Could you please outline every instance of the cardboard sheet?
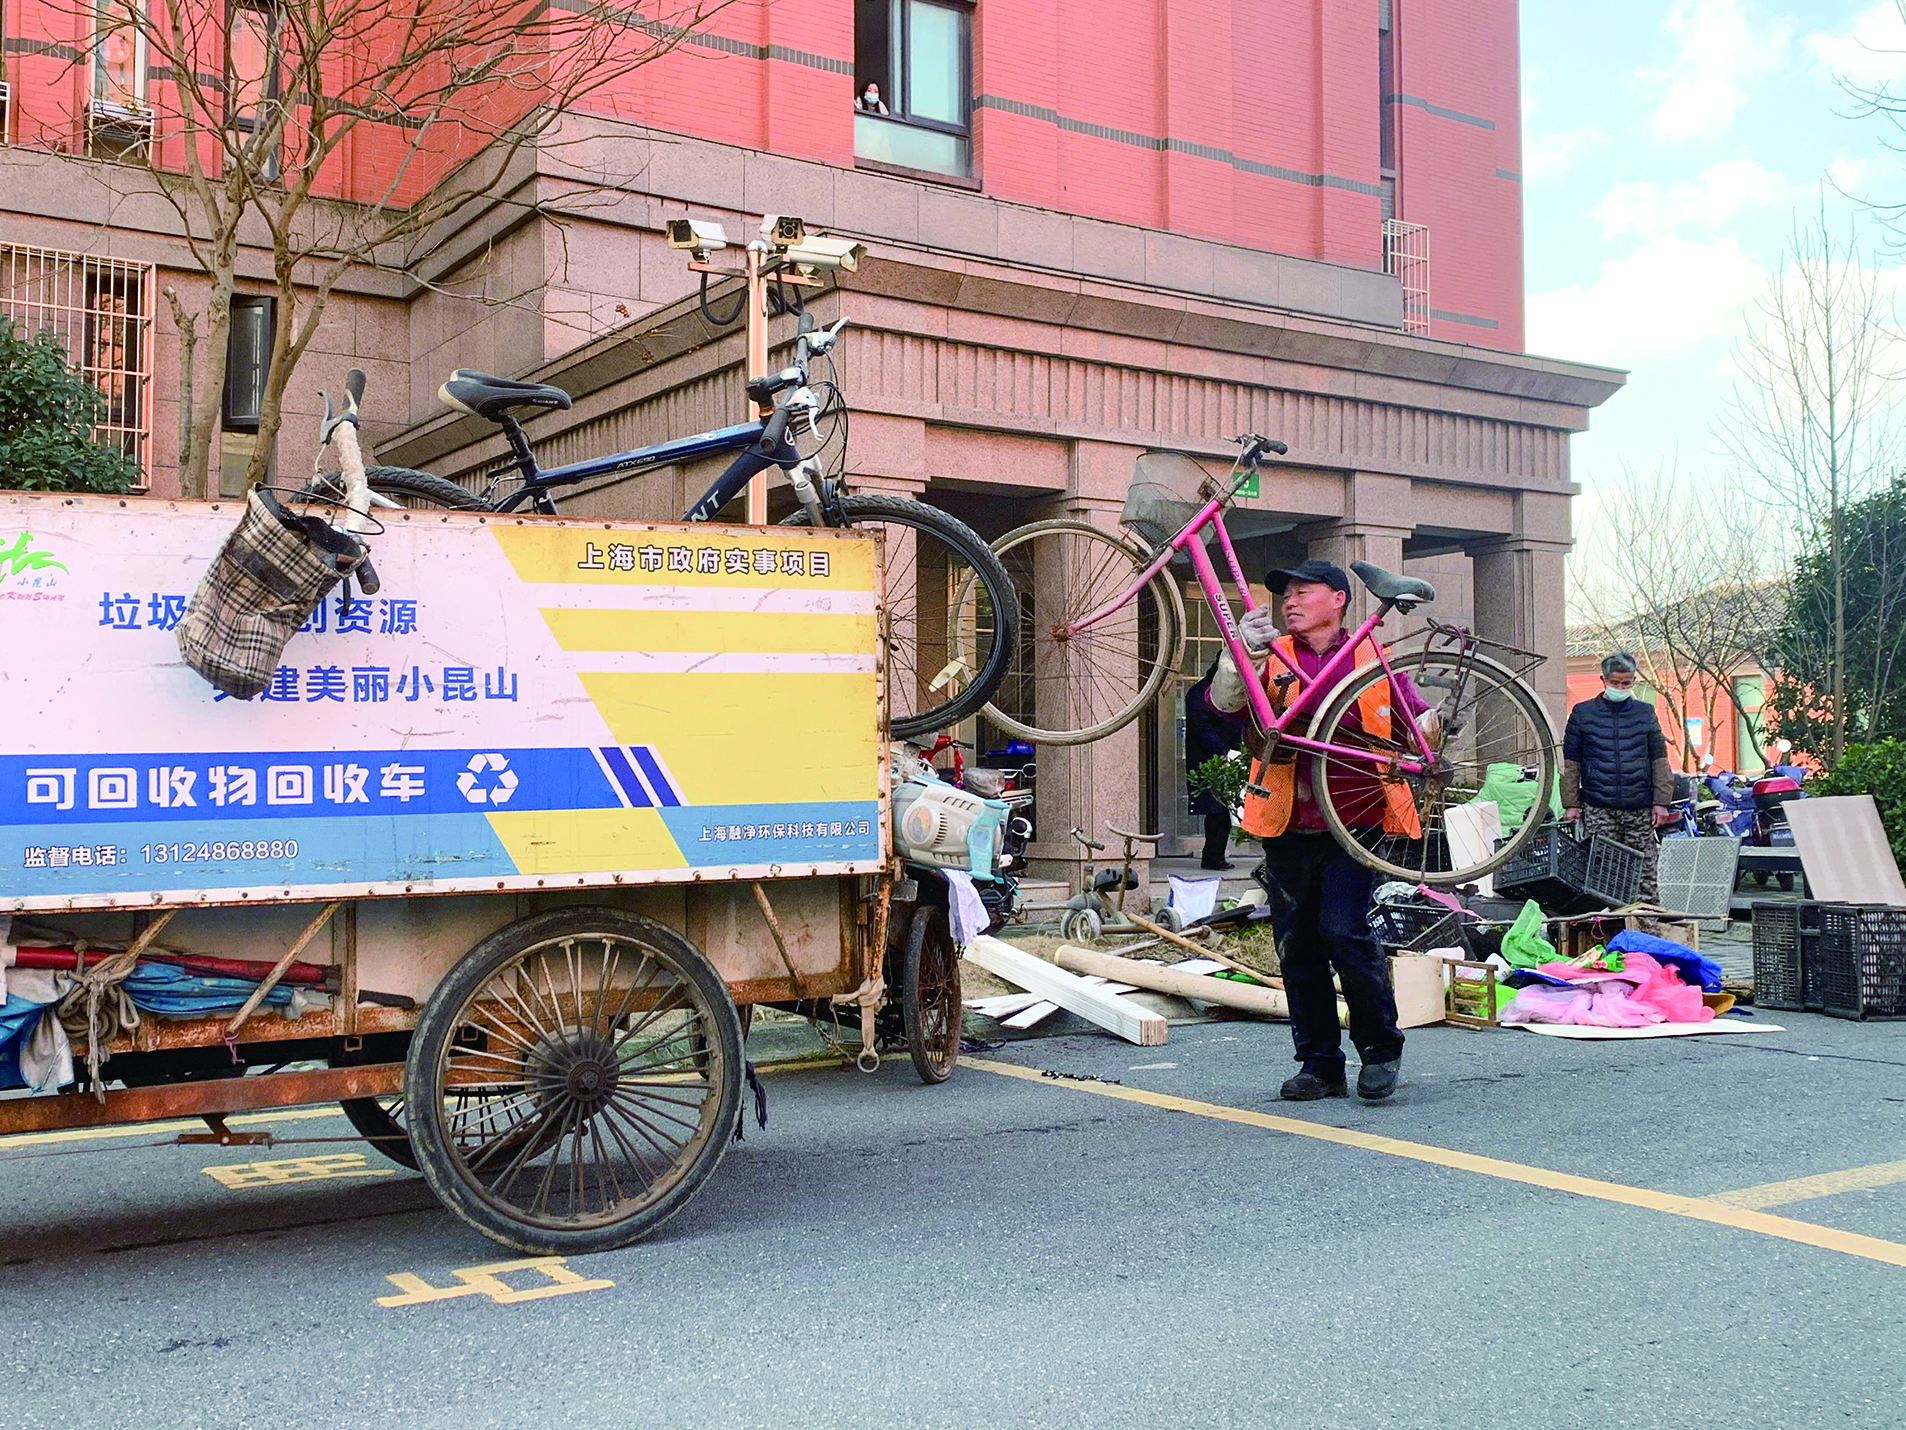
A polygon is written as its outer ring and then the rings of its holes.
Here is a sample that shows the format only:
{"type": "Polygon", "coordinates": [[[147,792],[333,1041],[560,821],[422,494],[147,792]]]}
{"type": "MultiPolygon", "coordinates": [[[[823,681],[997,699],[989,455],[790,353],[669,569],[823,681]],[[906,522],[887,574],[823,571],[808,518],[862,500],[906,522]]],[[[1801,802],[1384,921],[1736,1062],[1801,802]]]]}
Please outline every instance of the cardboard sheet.
{"type": "Polygon", "coordinates": [[[1777,1033],[1787,1031],[1783,1026],[1723,1017],[1704,1023],[1661,1023],[1638,1028],[1616,1028],[1581,1025],[1547,1024],[1503,1024],[1550,1036],[1579,1040],[1608,1041],[1722,1034],[1777,1033]]]}
{"type": "Polygon", "coordinates": [[[1784,805],[1803,862],[1812,899],[1821,901],[1906,906],[1906,888],[1870,795],[1798,799],[1784,805]]]}

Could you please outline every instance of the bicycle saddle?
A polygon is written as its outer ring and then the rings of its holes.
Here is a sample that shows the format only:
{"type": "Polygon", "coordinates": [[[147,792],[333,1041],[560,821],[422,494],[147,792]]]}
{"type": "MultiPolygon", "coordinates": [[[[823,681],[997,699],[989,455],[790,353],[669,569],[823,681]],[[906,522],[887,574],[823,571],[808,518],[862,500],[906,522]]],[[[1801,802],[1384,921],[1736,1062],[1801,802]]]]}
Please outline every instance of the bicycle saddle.
{"type": "Polygon", "coordinates": [[[451,408],[496,421],[506,412],[514,408],[533,407],[554,410],[566,410],[572,406],[570,394],[553,386],[520,382],[466,369],[458,369],[439,389],[440,400],[451,408]]]}
{"type": "Polygon", "coordinates": [[[1373,595],[1380,600],[1402,602],[1433,602],[1436,594],[1433,586],[1421,580],[1395,574],[1365,562],[1351,562],[1351,569],[1373,595]]]}

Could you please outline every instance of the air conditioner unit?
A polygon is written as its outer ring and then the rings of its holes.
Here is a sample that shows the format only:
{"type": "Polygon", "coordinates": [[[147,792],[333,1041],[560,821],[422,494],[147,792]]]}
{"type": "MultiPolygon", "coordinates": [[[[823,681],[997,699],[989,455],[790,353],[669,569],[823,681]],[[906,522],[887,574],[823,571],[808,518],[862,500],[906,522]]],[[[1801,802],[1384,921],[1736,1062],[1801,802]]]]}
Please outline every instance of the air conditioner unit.
{"type": "Polygon", "coordinates": [[[154,135],[154,115],[149,111],[95,98],[90,107],[88,119],[89,138],[96,145],[121,153],[129,153],[149,145],[154,135]]]}

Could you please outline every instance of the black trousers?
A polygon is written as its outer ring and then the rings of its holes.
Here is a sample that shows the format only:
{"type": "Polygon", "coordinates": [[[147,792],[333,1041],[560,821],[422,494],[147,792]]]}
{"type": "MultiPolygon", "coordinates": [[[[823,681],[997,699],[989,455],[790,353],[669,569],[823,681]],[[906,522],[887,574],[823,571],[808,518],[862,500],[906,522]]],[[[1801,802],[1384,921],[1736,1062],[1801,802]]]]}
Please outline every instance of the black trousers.
{"type": "Polygon", "coordinates": [[[1232,826],[1231,816],[1227,809],[1206,813],[1204,817],[1205,839],[1201,860],[1202,865],[1207,868],[1215,868],[1227,862],[1227,854],[1232,826]]]}
{"type": "Polygon", "coordinates": [[[1348,1008],[1351,1039],[1365,1063],[1397,1060],[1403,1047],[1387,959],[1367,920],[1378,876],[1355,860],[1328,833],[1288,833],[1263,841],[1267,891],[1291,1016],[1295,1059],[1313,1074],[1333,1079],[1343,1076],[1344,1063],[1332,976],[1335,969],[1348,1008]]]}

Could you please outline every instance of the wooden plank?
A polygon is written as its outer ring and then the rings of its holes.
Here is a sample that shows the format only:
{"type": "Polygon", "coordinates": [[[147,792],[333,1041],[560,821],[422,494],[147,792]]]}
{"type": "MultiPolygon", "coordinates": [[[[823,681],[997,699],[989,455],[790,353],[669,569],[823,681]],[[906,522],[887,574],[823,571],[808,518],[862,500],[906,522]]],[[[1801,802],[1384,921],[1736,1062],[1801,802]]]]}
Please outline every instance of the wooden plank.
{"type": "MultiPolygon", "coordinates": [[[[967,944],[963,956],[990,973],[1034,993],[1140,1046],[1165,1046],[1170,1028],[1166,1019],[1092,985],[1077,976],[994,937],[982,935],[967,944]]],[[[1150,986],[1137,979],[1114,975],[1138,986],[1150,986]]]]}
{"type": "Polygon", "coordinates": [[[1274,1017],[1289,1017],[1288,1001],[1283,991],[1173,969],[1061,944],[1054,955],[1061,967],[1080,973],[1119,979],[1142,987],[1274,1017]]]}

